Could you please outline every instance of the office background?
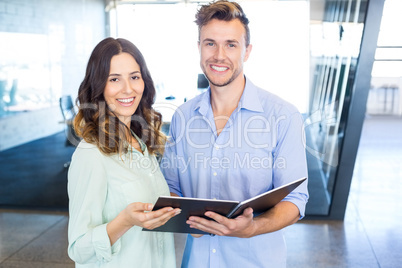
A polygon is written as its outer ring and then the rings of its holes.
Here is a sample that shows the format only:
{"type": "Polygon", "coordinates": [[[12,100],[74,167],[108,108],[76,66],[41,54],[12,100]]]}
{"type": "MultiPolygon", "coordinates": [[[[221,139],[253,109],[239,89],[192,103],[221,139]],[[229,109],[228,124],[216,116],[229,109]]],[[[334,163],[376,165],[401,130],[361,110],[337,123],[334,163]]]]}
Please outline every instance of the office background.
{"type": "MultiPolygon", "coordinates": [[[[401,231],[397,232],[395,218],[401,218],[400,202],[396,197],[400,190],[401,138],[397,134],[401,131],[402,37],[395,32],[402,23],[394,11],[402,10],[401,2],[397,0],[376,1],[358,0],[297,0],[293,1],[240,1],[251,20],[253,55],[244,70],[257,84],[294,103],[305,114],[306,143],[309,171],[311,197],[308,204],[306,219],[289,228],[289,248],[289,267],[370,267],[393,267],[402,260],[401,231]],[[383,226],[372,225],[375,220],[383,226]]],[[[60,97],[71,96],[74,101],[90,53],[95,45],[106,36],[123,37],[132,40],[143,52],[157,85],[157,107],[162,111],[167,124],[175,107],[204,90],[197,82],[199,78],[198,56],[196,46],[197,33],[193,17],[199,1],[136,1],[114,1],[92,0],[52,1],[2,0],[0,6],[0,267],[44,267],[72,267],[65,254],[67,211],[66,177],[69,160],[74,150],[70,136],[71,132],[60,108],[60,97]],[[42,252],[45,247],[53,247],[52,254],[42,252]],[[40,254],[32,255],[39,248],[40,254]]],[[[182,245],[182,237],[177,236],[178,250],[182,245]]]]}

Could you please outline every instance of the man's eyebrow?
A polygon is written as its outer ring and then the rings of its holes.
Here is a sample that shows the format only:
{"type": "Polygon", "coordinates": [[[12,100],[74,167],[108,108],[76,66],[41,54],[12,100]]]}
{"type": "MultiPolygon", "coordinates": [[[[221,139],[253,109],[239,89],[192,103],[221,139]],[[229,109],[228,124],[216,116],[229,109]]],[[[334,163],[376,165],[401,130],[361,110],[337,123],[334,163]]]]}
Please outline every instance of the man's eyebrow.
{"type": "Polygon", "coordinates": [[[215,40],[210,38],[205,38],[207,39],[202,40],[202,42],[215,42],[215,40]]]}
{"type": "Polygon", "coordinates": [[[227,43],[239,43],[238,40],[234,39],[230,39],[232,40],[226,40],[227,43]]]}
{"type": "MultiPolygon", "coordinates": [[[[239,43],[239,41],[235,39],[228,39],[230,40],[225,40],[226,43],[239,43]]],[[[215,40],[210,38],[205,38],[207,39],[202,40],[202,42],[215,42],[215,40]]]]}

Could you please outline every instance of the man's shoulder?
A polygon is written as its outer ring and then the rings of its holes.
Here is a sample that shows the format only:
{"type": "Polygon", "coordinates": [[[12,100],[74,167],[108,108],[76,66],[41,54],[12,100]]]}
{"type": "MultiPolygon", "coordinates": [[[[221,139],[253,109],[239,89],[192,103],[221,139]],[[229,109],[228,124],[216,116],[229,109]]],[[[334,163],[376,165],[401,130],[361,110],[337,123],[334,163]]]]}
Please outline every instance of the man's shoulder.
{"type": "Polygon", "coordinates": [[[191,117],[196,109],[200,106],[202,101],[205,96],[205,94],[209,94],[208,91],[206,91],[196,96],[177,107],[175,114],[181,113],[182,114],[186,116],[186,117],[189,116],[191,117]]]}
{"type": "Polygon", "coordinates": [[[275,94],[259,87],[255,86],[256,93],[261,104],[264,110],[265,111],[274,109],[274,111],[279,112],[292,114],[295,113],[299,113],[299,112],[295,105],[275,94]]]}
{"type": "Polygon", "coordinates": [[[190,107],[194,107],[198,105],[200,105],[199,104],[205,96],[205,95],[209,94],[209,91],[206,91],[199,94],[182,104],[180,107],[185,107],[183,108],[190,107]]]}

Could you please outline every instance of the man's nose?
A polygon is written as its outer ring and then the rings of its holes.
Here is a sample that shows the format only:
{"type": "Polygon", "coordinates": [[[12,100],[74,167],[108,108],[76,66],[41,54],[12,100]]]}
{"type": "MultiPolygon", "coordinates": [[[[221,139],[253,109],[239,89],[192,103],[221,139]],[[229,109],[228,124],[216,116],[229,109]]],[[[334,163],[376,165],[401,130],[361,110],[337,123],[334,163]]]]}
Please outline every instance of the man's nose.
{"type": "Polygon", "coordinates": [[[216,50],[215,57],[218,60],[225,59],[226,55],[226,54],[225,50],[223,46],[218,46],[216,50]]]}

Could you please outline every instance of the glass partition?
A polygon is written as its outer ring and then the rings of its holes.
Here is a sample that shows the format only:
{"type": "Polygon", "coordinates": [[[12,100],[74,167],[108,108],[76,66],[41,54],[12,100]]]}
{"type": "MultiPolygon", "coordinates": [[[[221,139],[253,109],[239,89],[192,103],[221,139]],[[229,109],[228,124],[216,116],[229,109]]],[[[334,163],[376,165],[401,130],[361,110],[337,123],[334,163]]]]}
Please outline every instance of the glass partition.
{"type": "Polygon", "coordinates": [[[0,117],[11,115],[20,112],[39,109],[57,104],[58,98],[61,94],[61,64],[60,57],[55,57],[56,53],[51,54],[54,50],[51,38],[47,35],[39,34],[0,32],[0,40],[7,40],[7,42],[0,42],[0,117]]]}
{"type": "MultiPolygon", "coordinates": [[[[349,187],[351,176],[347,178],[339,178],[341,169],[347,166],[348,172],[353,172],[354,157],[350,163],[345,163],[346,160],[344,156],[348,149],[345,141],[348,135],[353,136],[356,147],[359,141],[361,128],[357,126],[353,133],[347,135],[347,128],[353,130],[350,124],[351,118],[361,114],[351,114],[353,102],[365,104],[366,98],[356,99],[356,78],[358,69],[371,68],[370,65],[360,67],[363,36],[365,32],[370,33],[367,25],[368,0],[345,0],[317,1],[311,0],[310,4],[311,14],[310,39],[310,48],[311,76],[309,113],[305,122],[309,168],[310,190],[311,196],[306,213],[310,215],[329,215],[334,198],[336,184],[344,183],[349,187]]],[[[354,155],[357,151],[350,151],[350,156],[354,155]]],[[[347,191],[344,195],[345,203],[348,195],[347,191]]],[[[373,59],[366,58],[372,65],[373,59]]],[[[368,92],[369,88],[365,88],[364,91],[368,92]]],[[[371,79],[367,77],[362,79],[371,79]]]]}

